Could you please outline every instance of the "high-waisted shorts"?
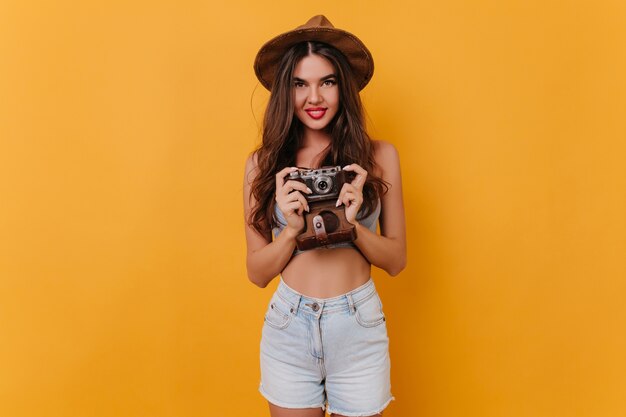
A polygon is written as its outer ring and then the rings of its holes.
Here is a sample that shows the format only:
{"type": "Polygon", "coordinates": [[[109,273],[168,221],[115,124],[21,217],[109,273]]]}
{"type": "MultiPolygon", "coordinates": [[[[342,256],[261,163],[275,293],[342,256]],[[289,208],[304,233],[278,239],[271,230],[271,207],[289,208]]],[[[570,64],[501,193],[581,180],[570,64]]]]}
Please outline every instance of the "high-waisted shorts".
{"type": "Polygon", "coordinates": [[[280,282],[270,301],[265,316],[260,349],[261,379],[259,390],[268,401],[280,407],[289,408],[321,408],[333,413],[349,416],[367,416],[379,413],[394,399],[390,389],[390,364],[386,323],[381,301],[371,278],[367,283],[343,295],[322,299],[305,296],[288,287],[281,278],[280,282]]]}

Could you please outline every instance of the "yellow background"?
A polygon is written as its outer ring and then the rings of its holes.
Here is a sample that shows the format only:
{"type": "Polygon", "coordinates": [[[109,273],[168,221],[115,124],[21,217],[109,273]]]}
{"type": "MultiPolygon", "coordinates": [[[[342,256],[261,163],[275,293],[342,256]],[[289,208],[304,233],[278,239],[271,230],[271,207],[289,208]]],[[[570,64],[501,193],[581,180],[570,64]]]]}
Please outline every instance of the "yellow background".
{"type": "Polygon", "coordinates": [[[385,416],[471,417],[620,417],[626,415],[626,3],[620,0],[580,1],[506,0],[276,2],[3,0],[0,4],[0,417],[64,417],[267,416],[267,405],[258,392],[258,346],[264,311],[276,281],[263,291],[246,280],[241,189],[244,159],[258,142],[258,129],[267,95],[254,76],[252,64],[257,49],[271,37],[323,12],[335,25],[357,34],[370,48],[377,63],[374,78],[363,94],[372,136],[392,142],[400,151],[408,222],[409,267],[397,278],[373,271],[387,314],[391,345],[393,401],[385,416]]]}

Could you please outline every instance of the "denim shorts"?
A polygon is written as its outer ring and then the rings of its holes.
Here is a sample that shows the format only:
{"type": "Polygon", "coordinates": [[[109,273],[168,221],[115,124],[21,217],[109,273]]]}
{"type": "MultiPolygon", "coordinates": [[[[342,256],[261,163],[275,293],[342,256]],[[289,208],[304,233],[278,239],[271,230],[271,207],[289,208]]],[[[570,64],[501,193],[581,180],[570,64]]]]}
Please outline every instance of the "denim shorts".
{"type": "Polygon", "coordinates": [[[389,343],[382,304],[371,278],[367,283],[343,295],[322,299],[305,296],[288,287],[281,278],[280,282],[267,307],[260,346],[261,380],[259,391],[269,402],[284,408],[321,408],[333,413],[349,416],[367,416],[379,413],[394,399],[390,387],[390,360],[388,350],[389,343]]]}

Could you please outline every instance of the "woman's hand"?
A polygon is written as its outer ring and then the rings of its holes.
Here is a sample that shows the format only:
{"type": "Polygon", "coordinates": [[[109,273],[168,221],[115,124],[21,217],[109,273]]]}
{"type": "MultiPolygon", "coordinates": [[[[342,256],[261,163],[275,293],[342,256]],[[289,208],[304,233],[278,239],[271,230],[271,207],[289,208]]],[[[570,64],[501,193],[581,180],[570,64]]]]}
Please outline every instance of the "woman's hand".
{"type": "Polygon", "coordinates": [[[302,182],[294,180],[289,180],[285,181],[285,177],[292,172],[297,171],[296,167],[287,167],[276,174],[276,194],[275,201],[287,222],[286,228],[292,229],[294,232],[298,233],[305,227],[303,211],[309,211],[308,202],[302,193],[309,194],[313,192],[302,182]]]}
{"type": "Polygon", "coordinates": [[[356,216],[363,202],[363,195],[362,191],[368,174],[366,170],[361,167],[357,164],[350,164],[342,169],[346,171],[352,171],[357,174],[351,183],[344,183],[339,195],[336,205],[338,208],[341,204],[345,204],[345,213],[347,221],[352,224],[357,224],[356,216]]]}

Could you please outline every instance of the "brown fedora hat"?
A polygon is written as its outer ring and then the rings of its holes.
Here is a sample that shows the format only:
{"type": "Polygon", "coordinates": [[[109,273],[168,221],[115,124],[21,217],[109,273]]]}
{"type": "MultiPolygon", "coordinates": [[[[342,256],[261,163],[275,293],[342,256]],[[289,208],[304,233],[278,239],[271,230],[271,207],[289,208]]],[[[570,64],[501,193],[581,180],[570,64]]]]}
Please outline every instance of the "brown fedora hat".
{"type": "Polygon", "coordinates": [[[326,43],[336,48],[344,54],[352,68],[359,90],[363,89],[368,83],[373,75],[374,67],[372,55],[363,43],[354,35],[346,31],[334,27],[330,21],[323,15],[317,15],[308,20],[305,24],[275,37],[264,44],[257,53],[254,65],[256,76],[264,87],[271,90],[275,74],[280,60],[287,49],[296,44],[305,41],[317,41],[326,43]]]}

